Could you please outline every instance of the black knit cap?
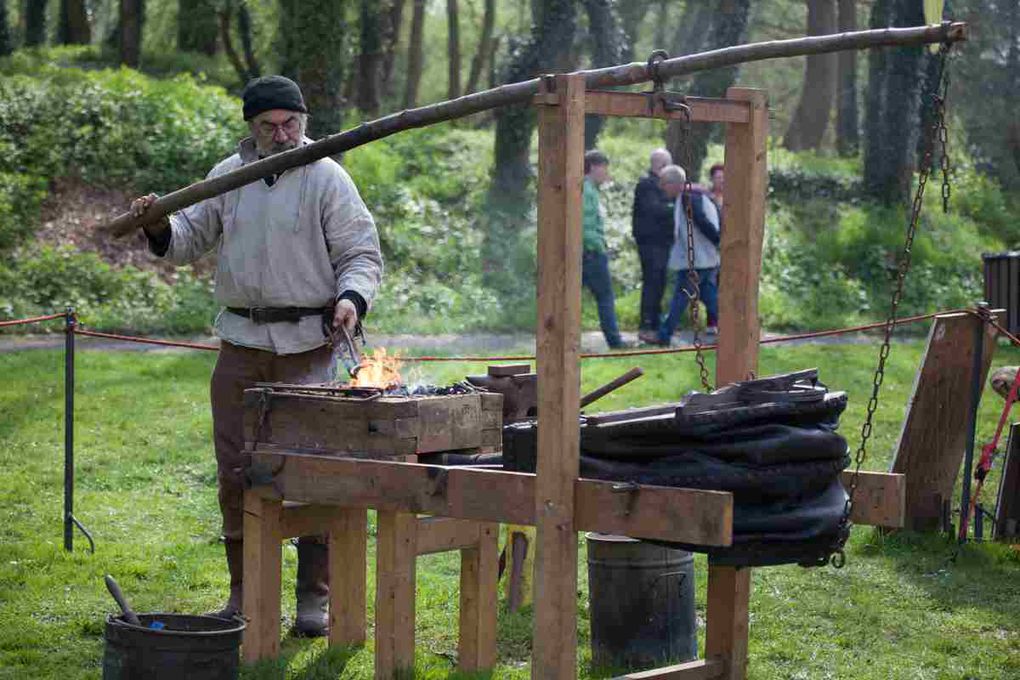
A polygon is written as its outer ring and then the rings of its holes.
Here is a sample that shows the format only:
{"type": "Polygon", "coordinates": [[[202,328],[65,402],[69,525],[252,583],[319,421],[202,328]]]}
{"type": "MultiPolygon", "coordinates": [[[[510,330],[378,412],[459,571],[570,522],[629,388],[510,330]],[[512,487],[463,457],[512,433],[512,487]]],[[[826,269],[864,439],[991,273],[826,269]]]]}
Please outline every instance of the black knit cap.
{"type": "Polygon", "coordinates": [[[242,94],[243,104],[243,116],[246,122],[261,113],[269,110],[278,109],[307,113],[308,111],[299,87],[293,80],[280,75],[272,75],[253,79],[248,82],[242,94]]]}

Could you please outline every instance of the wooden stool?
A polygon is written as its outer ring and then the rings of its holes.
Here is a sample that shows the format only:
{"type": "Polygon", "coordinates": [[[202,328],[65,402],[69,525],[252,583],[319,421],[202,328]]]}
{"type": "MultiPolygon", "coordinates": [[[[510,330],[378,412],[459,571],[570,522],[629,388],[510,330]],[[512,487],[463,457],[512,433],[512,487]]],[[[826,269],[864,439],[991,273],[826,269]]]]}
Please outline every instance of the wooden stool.
{"type": "MultiPolygon", "coordinates": [[[[491,668],[495,661],[498,559],[498,524],[378,511],[375,678],[390,678],[404,670],[412,671],[414,663],[415,572],[417,556],[451,550],[461,550],[459,669],[466,672],[491,668]]],[[[250,490],[245,492],[244,540],[244,613],[249,622],[242,641],[245,662],[280,656],[281,541],[294,536],[322,534],[328,536],[330,592],[329,601],[329,646],[363,644],[366,638],[367,511],[363,509],[284,502],[250,490]]]]}

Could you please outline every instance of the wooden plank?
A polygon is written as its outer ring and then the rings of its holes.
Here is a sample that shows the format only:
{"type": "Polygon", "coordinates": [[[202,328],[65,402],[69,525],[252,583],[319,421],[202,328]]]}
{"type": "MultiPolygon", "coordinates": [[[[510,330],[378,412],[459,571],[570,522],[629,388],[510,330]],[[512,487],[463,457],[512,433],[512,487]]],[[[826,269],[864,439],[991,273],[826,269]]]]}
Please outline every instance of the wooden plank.
{"type": "Polygon", "coordinates": [[[414,671],[414,651],[416,532],[417,518],[412,514],[389,511],[379,511],[377,519],[377,555],[376,570],[375,679],[390,680],[394,678],[412,678],[414,671]]]}
{"type": "Polygon", "coordinates": [[[692,539],[684,542],[703,545],[730,545],[732,541],[733,498],[729,492],[690,490],[688,494],[678,495],[675,487],[618,484],[594,480],[577,480],[575,495],[575,529],[661,540],[676,540],[678,527],[685,527],[685,533],[692,539]]]}
{"type": "MultiPolygon", "coordinates": [[[[309,503],[406,512],[481,521],[536,525],[535,474],[369,460],[259,450],[252,452],[252,475],[257,493],[309,503]]],[[[636,493],[617,491],[618,483],[578,478],[573,482],[576,500],[575,517],[569,526],[575,531],[610,531],[630,536],[713,546],[730,545],[732,496],[725,492],[638,485],[636,493]]]]}
{"type": "Polygon", "coordinates": [[[576,618],[577,562],[578,543],[574,527],[574,482],[579,472],[580,326],[581,296],[581,198],[583,174],[585,91],[584,77],[576,74],[543,79],[546,86],[552,82],[559,97],[559,106],[538,106],[538,289],[537,349],[538,403],[537,481],[535,491],[537,529],[532,677],[567,680],[576,676],[577,623],[576,618]]]}
{"type": "Polygon", "coordinates": [[[736,680],[746,678],[749,623],[749,606],[751,569],[721,566],[709,565],[705,654],[706,658],[723,663],[724,671],[719,677],[736,680]]]}
{"type": "Polygon", "coordinates": [[[499,525],[495,523],[476,524],[478,535],[475,546],[461,550],[458,670],[462,672],[476,672],[491,669],[496,663],[496,633],[497,629],[499,554],[498,545],[499,525]]]}
{"type": "Polygon", "coordinates": [[[281,547],[280,518],[282,506],[279,500],[264,497],[247,490],[244,494],[244,506],[243,611],[248,623],[243,635],[243,657],[246,663],[279,656],[280,648],[281,578],[281,547]]]}
{"type": "MultiPolygon", "coordinates": [[[[620,117],[654,118],[668,120],[677,120],[687,118],[681,110],[668,111],[663,108],[661,99],[651,100],[647,93],[618,91],[590,90],[585,94],[585,113],[591,115],[602,115],[620,117]],[[654,102],[654,106],[650,106],[650,102],[654,102]]],[[[690,109],[692,122],[723,122],[746,123],[749,118],[749,108],[746,102],[722,99],[686,96],[683,101],[690,109]]],[[[556,93],[537,94],[532,100],[536,104],[556,106],[560,102],[556,93]]]]}
{"type": "MultiPolygon", "coordinates": [[[[943,500],[952,498],[954,487],[962,464],[968,432],[974,352],[980,320],[967,312],[937,316],[933,321],[924,355],[916,377],[890,471],[906,475],[905,527],[912,530],[935,531],[939,528],[943,500]]],[[[993,327],[987,325],[984,337],[984,349],[981,381],[985,380],[996,346],[996,333],[993,327]]]]}
{"type": "Polygon", "coordinates": [[[1015,541],[1020,534],[1018,530],[1020,523],[1020,424],[1014,423],[1011,427],[1007,445],[1003,470],[998,491],[994,529],[994,538],[999,541],[1015,541]]]}
{"type": "MultiPolygon", "coordinates": [[[[906,493],[906,479],[904,475],[865,471],[861,471],[858,478],[851,513],[851,521],[855,524],[877,526],[888,528],[903,528],[906,493]]],[[[849,492],[854,472],[848,470],[842,473],[841,480],[844,486],[849,492]]]]}
{"type": "Polygon", "coordinates": [[[332,524],[340,509],[334,506],[306,504],[295,504],[284,502],[281,516],[280,531],[283,538],[297,537],[321,533],[332,524]]]}
{"type": "Polygon", "coordinates": [[[702,659],[651,670],[626,674],[619,677],[614,680],[708,680],[719,677],[725,672],[725,666],[721,661],[714,659],[702,659]]]}
{"type": "MultiPolygon", "coordinates": [[[[764,91],[746,88],[730,87],[726,98],[748,102],[751,112],[748,124],[729,123],[726,127],[725,153],[726,181],[723,212],[726,216],[726,228],[722,234],[719,306],[719,336],[716,357],[716,386],[746,379],[757,373],[760,330],[758,312],[758,302],[767,179],[768,102],[764,91]]],[[[708,584],[706,658],[716,657],[726,665],[723,677],[729,680],[741,680],[746,677],[751,570],[709,565],[708,584]]]]}
{"type": "Polygon", "coordinates": [[[725,155],[726,178],[723,213],[726,217],[726,227],[723,231],[720,247],[722,264],[719,285],[719,329],[716,380],[718,386],[745,379],[757,370],[759,334],[758,299],[767,179],[766,148],[768,129],[768,107],[765,92],[755,89],[731,87],[727,91],[727,98],[747,102],[751,108],[751,123],[744,125],[731,123],[726,126],[725,155]]]}
{"type": "Polygon", "coordinates": [[[444,517],[422,517],[418,519],[417,532],[417,555],[423,555],[461,549],[477,545],[479,538],[480,526],[478,522],[444,517]]]}
{"type": "Polygon", "coordinates": [[[366,579],[367,575],[367,511],[360,508],[334,508],[331,521],[328,526],[330,590],[329,618],[330,624],[329,645],[360,645],[366,641],[367,617],[366,579]]]}

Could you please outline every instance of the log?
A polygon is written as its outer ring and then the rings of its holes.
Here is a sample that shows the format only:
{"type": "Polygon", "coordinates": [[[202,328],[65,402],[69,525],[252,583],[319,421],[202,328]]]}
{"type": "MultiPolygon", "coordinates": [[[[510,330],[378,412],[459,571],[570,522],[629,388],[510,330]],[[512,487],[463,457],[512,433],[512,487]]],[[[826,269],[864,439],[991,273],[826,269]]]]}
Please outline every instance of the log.
{"type": "MultiPolygon", "coordinates": [[[[248,164],[228,173],[184,187],[157,199],[142,218],[125,213],[98,228],[119,238],[146,224],[156,222],[173,212],[274,174],[344,152],[401,131],[431,125],[507,105],[525,103],[539,91],[539,77],[463,96],[456,99],[394,113],[360,125],[354,129],[328,136],[313,143],[248,164]]],[[[926,26],[879,29],[740,45],[666,60],[659,63],[658,72],[663,79],[754,61],[875,47],[916,45],[967,40],[967,24],[960,22],[926,26]]],[[[634,62],[629,64],[583,71],[588,89],[630,85],[649,81],[652,77],[646,62],[634,62]]]]}

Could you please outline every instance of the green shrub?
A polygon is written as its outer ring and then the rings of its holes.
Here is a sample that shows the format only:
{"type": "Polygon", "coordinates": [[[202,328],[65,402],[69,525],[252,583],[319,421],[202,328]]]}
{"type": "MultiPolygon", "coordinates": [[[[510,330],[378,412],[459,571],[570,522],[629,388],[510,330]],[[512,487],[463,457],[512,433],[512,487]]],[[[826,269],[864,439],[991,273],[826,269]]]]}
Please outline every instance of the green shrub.
{"type": "Polygon", "coordinates": [[[58,312],[69,306],[75,307],[82,321],[91,327],[106,330],[130,330],[140,332],[194,333],[208,331],[217,307],[213,301],[210,283],[196,278],[188,267],[180,268],[175,275],[174,286],[162,281],[156,274],[131,267],[115,268],[104,262],[94,253],[77,252],[70,248],[41,247],[36,249],[15,251],[14,257],[0,266],[0,318],[15,318],[58,312]]]}
{"type": "Polygon", "coordinates": [[[18,174],[0,171],[0,252],[4,252],[22,241],[33,233],[39,207],[46,194],[46,181],[41,177],[30,174],[18,174]]]}

